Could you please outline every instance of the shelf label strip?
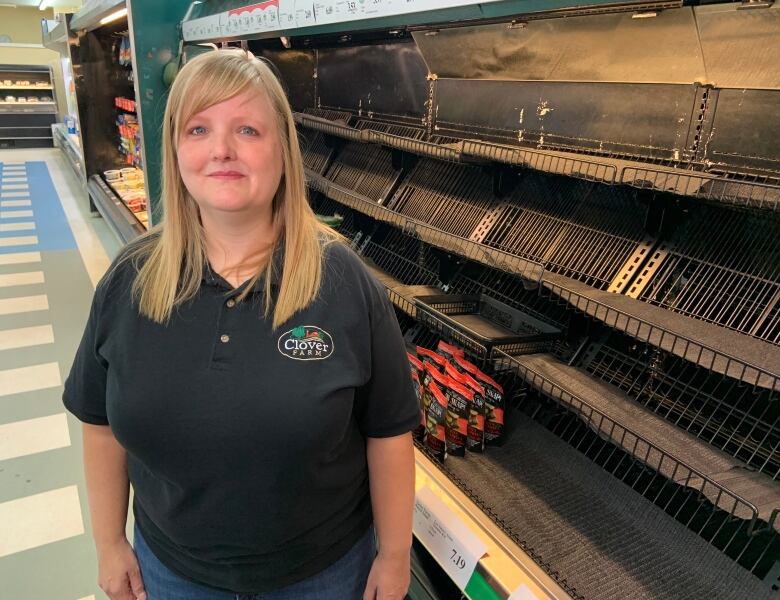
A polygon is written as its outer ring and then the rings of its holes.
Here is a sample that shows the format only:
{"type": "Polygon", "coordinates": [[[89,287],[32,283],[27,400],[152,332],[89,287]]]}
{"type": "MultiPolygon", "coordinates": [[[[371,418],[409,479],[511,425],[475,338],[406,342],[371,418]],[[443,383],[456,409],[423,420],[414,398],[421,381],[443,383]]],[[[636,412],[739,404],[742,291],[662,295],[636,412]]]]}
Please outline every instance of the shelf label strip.
{"type": "Polygon", "coordinates": [[[484,0],[478,3],[471,0],[323,0],[311,2],[301,2],[297,0],[269,0],[262,2],[191,20],[183,23],[182,32],[185,41],[191,41],[292,30],[299,28],[421,12],[495,2],[500,0],[484,0]]]}
{"type": "Polygon", "coordinates": [[[413,527],[414,534],[461,590],[465,590],[479,560],[487,551],[486,545],[460,520],[428,486],[424,486],[416,493],[413,527]]]}

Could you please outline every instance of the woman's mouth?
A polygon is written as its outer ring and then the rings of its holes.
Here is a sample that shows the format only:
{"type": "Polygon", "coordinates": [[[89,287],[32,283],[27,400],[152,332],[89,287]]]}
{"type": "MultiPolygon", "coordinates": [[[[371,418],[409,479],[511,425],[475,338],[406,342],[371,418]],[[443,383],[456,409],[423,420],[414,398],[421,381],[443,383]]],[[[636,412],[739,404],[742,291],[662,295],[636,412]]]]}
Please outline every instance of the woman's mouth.
{"type": "Polygon", "coordinates": [[[239,179],[245,177],[242,173],[235,171],[216,171],[209,174],[208,177],[220,180],[234,180],[239,179]]]}

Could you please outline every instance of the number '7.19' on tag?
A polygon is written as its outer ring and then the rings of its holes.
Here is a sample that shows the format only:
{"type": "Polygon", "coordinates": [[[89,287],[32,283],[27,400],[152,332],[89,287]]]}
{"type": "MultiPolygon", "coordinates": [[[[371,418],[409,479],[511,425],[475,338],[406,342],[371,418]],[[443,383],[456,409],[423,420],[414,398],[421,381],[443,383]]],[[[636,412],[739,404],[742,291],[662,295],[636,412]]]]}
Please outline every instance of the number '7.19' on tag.
{"type": "Polygon", "coordinates": [[[414,534],[461,590],[465,590],[479,560],[486,552],[486,546],[442,501],[429,487],[425,486],[416,493],[413,527],[414,534]]]}

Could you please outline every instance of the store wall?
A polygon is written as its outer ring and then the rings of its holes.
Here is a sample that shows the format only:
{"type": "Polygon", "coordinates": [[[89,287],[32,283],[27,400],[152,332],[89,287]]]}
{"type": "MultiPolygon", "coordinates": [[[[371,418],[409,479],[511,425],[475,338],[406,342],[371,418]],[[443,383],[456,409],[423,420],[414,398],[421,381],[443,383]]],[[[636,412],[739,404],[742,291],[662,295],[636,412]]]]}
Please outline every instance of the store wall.
{"type": "Polygon", "coordinates": [[[63,86],[59,54],[42,46],[41,19],[54,19],[54,14],[52,9],[41,11],[36,7],[22,7],[14,8],[0,7],[0,35],[8,35],[12,40],[10,44],[0,44],[0,64],[25,65],[44,65],[52,67],[58,114],[63,115],[66,111],[65,91],[63,86]]]}

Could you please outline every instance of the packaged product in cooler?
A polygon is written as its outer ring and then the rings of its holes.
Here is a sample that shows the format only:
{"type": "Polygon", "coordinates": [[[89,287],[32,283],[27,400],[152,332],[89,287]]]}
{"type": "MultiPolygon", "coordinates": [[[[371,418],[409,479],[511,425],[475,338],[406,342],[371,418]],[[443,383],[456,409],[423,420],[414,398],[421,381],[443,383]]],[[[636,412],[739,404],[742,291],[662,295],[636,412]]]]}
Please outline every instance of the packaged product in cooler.
{"type": "Polygon", "coordinates": [[[481,370],[477,366],[466,360],[464,356],[455,356],[453,359],[452,364],[461,372],[469,373],[472,377],[476,377],[476,373],[481,370]]]}
{"type": "Polygon", "coordinates": [[[424,438],[426,420],[425,419],[425,413],[422,402],[423,394],[422,385],[420,379],[419,372],[413,365],[411,372],[415,392],[420,408],[420,423],[413,432],[413,438],[422,441],[424,438]]]}
{"type": "Polygon", "coordinates": [[[489,376],[478,370],[476,377],[477,381],[482,384],[485,390],[485,410],[486,414],[485,425],[485,445],[490,446],[500,445],[503,441],[504,437],[505,415],[505,401],[503,388],[489,376]]]}
{"type": "Polygon", "coordinates": [[[407,352],[407,357],[409,361],[412,372],[417,371],[418,375],[421,376],[424,374],[424,366],[422,362],[416,356],[409,352],[407,352]]]}
{"type": "Polygon", "coordinates": [[[443,370],[446,359],[441,355],[435,352],[417,345],[416,349],[419,359],[424,363],[428,363],[432,364],[438,368],[443,370]]]}
{"type": "Polygon", "coordinates": [[[445,357],[448,361],[452,361],[455,356],[464,356],[464,352],[462,349],[447,343],[443,340],[440,340],[437,346],[437,353],[445,357]]]}
{"type": "Polygon", "coordinates": [[[448,400],[446,396],[439,387],[435,381],[430,381],[426,389],[431,398],[426,411],[426,429],[425,442],[427,446],[438,460],[443,461],[447,458],[446,427],[445,425],[446,419],[448,400]]]}
{"type": "Polygon", "coordinates": [[[469,373],[456,371],[458,370],[450,364],[446,365],[446,374],[452,379],[469,388],[473,393],[473,397],[469,408],[469,412],[467,432],[467,450],[474,452],[483,452],[485,445],[485,420],[486,416],[485,393],[485,388],[473,377],[469,373]]]}
{"type": "Polygon", "coordinates": [[[473,395],[470,389],[452,378],[448,378],[448,383],[446,388],[448,404],[446,419],[446,438],[448,455],[465,456],[468,436],[468,422],[473,395]]]}

